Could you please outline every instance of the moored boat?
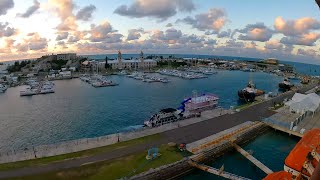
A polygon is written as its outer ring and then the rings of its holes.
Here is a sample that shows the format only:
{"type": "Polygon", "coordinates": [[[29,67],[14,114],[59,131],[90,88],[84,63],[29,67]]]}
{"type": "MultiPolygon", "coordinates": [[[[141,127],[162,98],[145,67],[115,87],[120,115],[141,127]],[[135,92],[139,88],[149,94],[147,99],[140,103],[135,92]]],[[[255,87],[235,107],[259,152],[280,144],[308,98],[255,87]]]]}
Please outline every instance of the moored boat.
{"type": "Polygon", "coordinates": [[[286,91],[291,89],[294,85],[292,84],[291,83],[286,77],[283,82],[279,83],[279,85],[278,85],[280,90],[282,90],[286,91]]]}
{"type": "Polygon", "coordinates": [[[265,93],[264,91],[256,89],[254,84],[250,81],[247,86],[243,89],[238,91],[238,95],[239,99],[247,102],[251,102],[255,101],[255,97],[258,96],[259,96],[265,93]]]}
{"type": "Polygon", "coordinates": [[[161,110],[157,113],[153,115],[150,119],[144,122],[144,126],[148,127],[152,127],[161,126],[161,125],[171,123],[180,120],[182,117],[181,111],[178,110],[173,108],[166,108],[161,110]]]}
{"type": "Polygon", "coordinates": [[[8,88],[6,85],[0,84],[0,93],[1,93],[5,92],[8,88]]]}

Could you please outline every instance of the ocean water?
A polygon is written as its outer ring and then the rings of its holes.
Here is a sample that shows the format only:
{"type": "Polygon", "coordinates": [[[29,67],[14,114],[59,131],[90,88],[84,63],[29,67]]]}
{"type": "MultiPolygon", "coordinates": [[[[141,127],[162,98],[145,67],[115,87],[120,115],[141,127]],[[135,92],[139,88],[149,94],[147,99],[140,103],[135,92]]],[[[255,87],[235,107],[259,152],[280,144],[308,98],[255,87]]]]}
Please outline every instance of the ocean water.
{"type": "MultiPolygon", "coordinates": [[[[247,151],[253,152],[253,156],[268,167],[274,172],[283,170],[284,161],[287,156],[299,140],[299,138],[280,132],[271,131],[258,137],[253,141],[241,147],[247,151]]],[[[230,151],[213,162],[207,165],[219,169],[224,164],[224,170],[237,175],[255,180],[259,180],[264,178],[266,174],[252,163],[236,151],[230,151]]],[[[215,175],[199,170],[195,170],[190,174],[180,179],[187,180],[194,180],[198,179],[205,180],[224,180],[224,178],[219,177],[215,175]]]]}
{"type": "Polygon", "coordinates": [[[88,84],[78,79],[55,81],[56,87],[56,92],[52,94],[27,97],[19,97],[19,91],[24,87],[19,87],[9,88],[6,93],[0,94],[0,151],[12,149],[22,149],[27,146],[33,145],[50,144],[68,140],[91,137],[95,137],[132,129],[138,127],[153,114],[164,108],[171,107],[175,108],[179,107],[183,99],[192,95],[193,90],[200,92],[208,92],[216,94],[220,97],[219,105],[225,108],[238,105],[237,91],[246,86],[248,81],[251,76],[257,87],[268,92],[277,92],[277,87],[282,78],[278,76],[260,72],[252,73],[237,71],[219,71],[218,74],[210,76],[206,79],[186,80],[174,77],[168,77],[172,81],[166,84],[158,83],[146,83],[123,76],[109,76],[110,79],[120,84],[118,87],[94,88],[88,84]]]}

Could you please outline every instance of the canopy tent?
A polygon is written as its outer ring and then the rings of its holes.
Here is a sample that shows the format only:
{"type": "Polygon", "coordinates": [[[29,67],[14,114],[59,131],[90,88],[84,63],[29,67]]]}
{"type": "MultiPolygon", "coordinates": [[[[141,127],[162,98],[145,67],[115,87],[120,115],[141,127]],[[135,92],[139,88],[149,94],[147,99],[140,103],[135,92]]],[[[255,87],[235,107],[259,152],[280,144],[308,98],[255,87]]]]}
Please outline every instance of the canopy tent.
{"type": "Polygon", "coordinates": [[[296,93],[291,100],[285,103],[285,105],[289,106],[291,112],[301,113],[302,114],[308,111],[315,113],[318,109],[320,105],[320,96],[316,95],[318,94],[313,93],[306,95],[298,93],[296,93]]]}

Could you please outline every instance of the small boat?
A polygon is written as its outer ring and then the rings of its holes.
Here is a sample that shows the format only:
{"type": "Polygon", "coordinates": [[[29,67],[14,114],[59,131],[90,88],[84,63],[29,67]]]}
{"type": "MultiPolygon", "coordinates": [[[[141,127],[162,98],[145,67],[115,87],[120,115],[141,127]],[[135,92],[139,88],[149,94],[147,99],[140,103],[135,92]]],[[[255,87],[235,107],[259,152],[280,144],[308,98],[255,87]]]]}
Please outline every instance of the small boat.
{"type": "Polygon", "coordinates": [[[39,93],[39,89],[33,88],[32,88],[29,86],[25,88],[25,90],[20,91],[20,96],[30,96],[37,95],[39,93]]]}
{"type": "Polygon", "coordinates": [[[97,88],[100,87],[116,86],[118,85],[118,84],[111,81],[105,81],[107,80],[103,81],[97,81],[92,83],[92,86],[97,88]]]}
{"type": "Polygon", "coordinates": [[[0,93],[4,93],[8,88],[6,85],[0,84],[0,93]]]}
{"type": "Polygon", "coordinates": [[[287,91],[291,89],[294,85],[290,83],[290,82],[286,77],[283,82],[279,83],[279,85],[278,85],[280,90],[282,90],[287,91]]]}
{"type": "Polygon", "coordinates": [[[55,91],[53,87],[54,86],[48,85],[43,85],[40,90],[39,94],[43,94],[54,93],[55,91]]]}

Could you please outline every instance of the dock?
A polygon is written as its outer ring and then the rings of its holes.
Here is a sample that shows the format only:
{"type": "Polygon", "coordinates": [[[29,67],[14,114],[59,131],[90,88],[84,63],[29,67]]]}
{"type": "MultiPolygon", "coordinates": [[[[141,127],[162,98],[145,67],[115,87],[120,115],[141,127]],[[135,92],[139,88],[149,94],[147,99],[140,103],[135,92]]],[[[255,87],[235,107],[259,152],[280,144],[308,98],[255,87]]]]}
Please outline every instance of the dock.
{"type": "Polygon", "coordinates": [[[236,150],[240,153],[246,158],[254,164],[263,171],[267,174],[270,174],[274,172],[271,170],[266,166],[243,149],[241,147],[234,143],[232,143],[232,144],[236,150]]]}
{"type": "Polygon", "coordinates": [[[302,136],[303,138],[303,134],[299,133],[300,132],[293,131],[283,127],[275,125],[271,123],[264,122],[265,124],[273,128],[273,129],[281,131],[290,134],[288,135],[293,135],[301,138],[302,136]]]}
{"type": "Polygon", "coordinates": [[[190,159],[189,164],[192,166],[199,169],[210,173],[215,175],[223,177],[227,179],[236,180],[250,180],[250,179],[243,177],[230,173],[223,171],[223,169],[217,169],[203,164],[199,164],[191,160],[190,159]]]}

